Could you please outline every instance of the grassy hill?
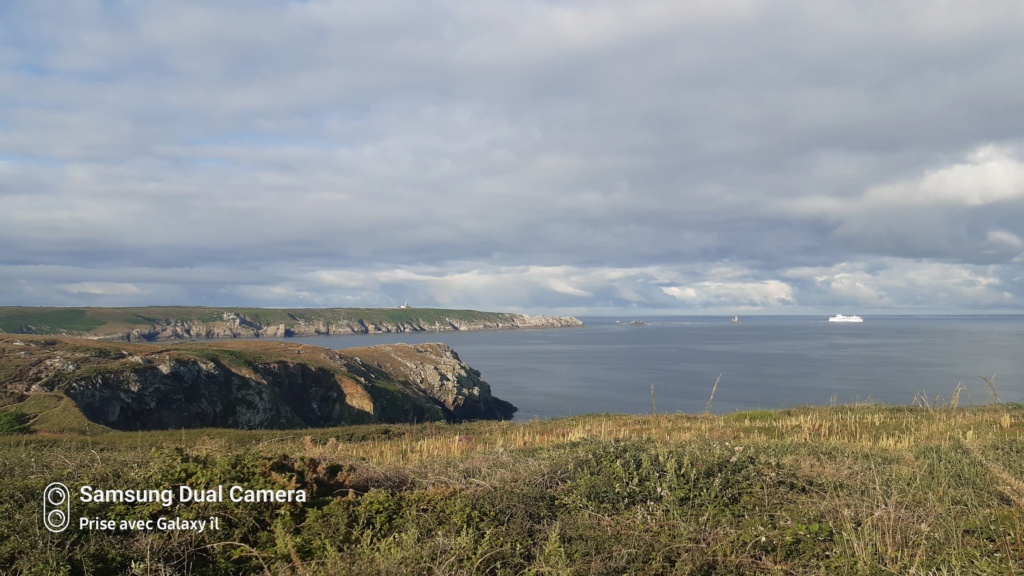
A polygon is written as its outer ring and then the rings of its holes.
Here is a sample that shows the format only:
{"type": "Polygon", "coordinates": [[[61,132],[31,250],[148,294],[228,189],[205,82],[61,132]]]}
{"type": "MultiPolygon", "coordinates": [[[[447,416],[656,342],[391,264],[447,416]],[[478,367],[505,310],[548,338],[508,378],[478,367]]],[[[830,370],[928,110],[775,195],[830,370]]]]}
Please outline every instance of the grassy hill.
{"type": "Polygon", "coordinates": [[[296,431],[198,430],[132,433],[102,432],[0,435],[0,473],[6,481],[0,506],[0,572],[15,574],[224,574],[970,574],[1018,574],[1024,572],[1024,405],[949,406],[844,406],[741,412],[724,416],[663,415],[651,416],[596,415],[527,423],[481,422],[467,424],[375,425],[296,431]],[[74,514],[96,518],[221,517],[221,528],[214,531],[67,531],[54,535],[41,528],[41,490],[54,480],[77,486],[138,489],[242,483],[252,487],[309,490],[309,502],[176,504],[168,510],[151,504],[74,503],[74,514]]]}
{"type": "Polygon", "coordinates": [[[83,308],[42,307],[0,307],[0,331],[17,334],[58,334],[117,339],[180,339],[185,338],[277,336],[404,331],[461,330],[524,327],[567,326],[580,325],[579,321],[571,318],[531,317],[519,314],[425,308],[307,308],[287,309],[173,306],[169,307],[83,308]]]}

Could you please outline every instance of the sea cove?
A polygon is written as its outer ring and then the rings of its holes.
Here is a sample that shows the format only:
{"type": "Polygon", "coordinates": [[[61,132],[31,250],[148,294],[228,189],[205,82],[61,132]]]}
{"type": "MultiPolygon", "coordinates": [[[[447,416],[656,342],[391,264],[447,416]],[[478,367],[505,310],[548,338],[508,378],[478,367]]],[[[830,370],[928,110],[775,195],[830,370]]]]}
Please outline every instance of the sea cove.
{"type": "Polygon", "coordinates": [[[995,399],[983,378],[990,378],[1002,401],[1020,401],[1024,396],[1024,316],[864,316],[864,324],[828,323],[828,316],[743,316],[734,325],[728,317],[581,317],[587,326],[571,330],[503,331],[297,338],[289,340],[337,349],[397,342],[414,343],[441,341],[451,346],[467,364],[480,371],[496,394],[518,406],[516,421],[591,413],[703,412],[706,408],[716,379],[722,375],[710,409],[717,414],[738,410],[870,401],[910,405],[918,394],[948,399],[962,382],[966,390],[960,403],[987,403],[995,399]],[[631,320],[642,320],[644,325],[630,325],[631,320]]]}

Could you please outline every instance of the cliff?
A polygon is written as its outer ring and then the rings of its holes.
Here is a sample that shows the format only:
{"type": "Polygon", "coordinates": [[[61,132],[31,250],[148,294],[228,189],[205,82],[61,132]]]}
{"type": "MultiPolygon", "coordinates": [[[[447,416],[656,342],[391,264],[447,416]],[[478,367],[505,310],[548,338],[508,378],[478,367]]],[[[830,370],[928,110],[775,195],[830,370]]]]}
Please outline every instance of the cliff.
{"type": "Polygon", "coordinates": [[[578,327],[584,325],[576,318],[458,310],[408,308],[390,309],[344,308],[292,309],[173,307],[113,308],[68,308],[0,307],[0,332],[20,334],[45,334],[70,335],[109,340],[140,341],[159,341],[224,338],[244,338],[411,332],[431,332],[528,328],[578,327]]]}
{"type": "Polygon", "coordinates": [[[33,410],[18,408],[44,396],[58,404],[67,399],[89,422],[121,430],[173,429],[207,427],[244,428],[301,428],[377,422],[460,421],[482,419],[510,419],[517,408],[491,395],[490,386],[450,348],[442,343],[375,346],[336,351],[314,346],[272,341],[240,341],[211,344],[156,345],[106,342],[78,338],[0,335],[0,389],[3,393],[4,410],[33,414],[33,410]]]}

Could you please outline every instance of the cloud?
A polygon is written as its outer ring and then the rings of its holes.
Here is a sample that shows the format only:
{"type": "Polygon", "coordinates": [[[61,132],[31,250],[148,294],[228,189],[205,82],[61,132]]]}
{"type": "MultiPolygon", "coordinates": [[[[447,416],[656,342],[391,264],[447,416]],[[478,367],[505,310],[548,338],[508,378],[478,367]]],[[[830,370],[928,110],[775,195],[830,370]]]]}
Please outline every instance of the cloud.
{"type": "Polygon", "coordinates": [[[797,286],[798,300],[807,305],[832,303],[876,310],[888,309],[938,311],[955,307],[978,310],[987,308],[1004,309],[1013,305],[1017,298],[1009,281],[1003,277],[998,267],[922,261],[894,258],[885,258],[866,263],[843,263],[828,267],[814,268],[799,268],[788,271],[785,275],[797,286]]]}
{"type": "Polygon", "coordinates": [[[194,303],[228,305],[392,305],[407,300],[438,306],[593,311],[796,310],[850,303],[884,308],[1013,309],[1021,304],[1020,262],[1024,232],[1024,82],[1016,56],[1024,51],[1024,8],[1010,0],[968,7],[900,0],[870,5],[838,0],[819,3],[683,2],[367,3],[342,1],[209,3],[156,1],[139,4],[79,3],[61,10],[28,1],[5,2],[0,11],[0,297],[10,303],[194,303]],[[923,285],[900,269],[954,274],[942,291],[923,285]],[[800,270],[830,271],[820,284],[800,270]],[[117,285],[138,287],[138,293],[114,293],[117,285]]]}
{"type": "Polygon", "coordinates": [[[1014,233],[1006,230],[993,230],[988,232],[986,237],[989,244],[991,244],[996,250],[1005,251],[1011,254],[1018,255],[1024,252],[1024,241],[1021,237],[1014,233]]]}
{"type": "Polygon", "coordinates": [[[110,296],[133,296],[145,293],[145,291],[136,285],[128,283],[104,282],[78,282],[80,283],[66,284],[59,287],[69,293],[77,295],[110,296]]]}
{"type": "Polygon", "coordinates": [[[793,289],[782,281],[771,280],[758,282],[726,282],[708,281],[700,282],[692,286],[670,286],[662,289],[666,294],[683,301],[695,308],[706,308],[717,309],[730,306],[741,309],[755,309],[770,308],[793,303],[793,289]]]}
{"type": "Polygon", "coordinates": [[[963,159],[942,167],[930,169],[915,177],[871,187],[861,197],[834,204],[822,204],[839,223],[833,235],[840,241],[851,243],[854,247],[881,255],[948,259],[979,264],[1008,262],[1020,252],[1013,241],[1024,229],[1018,218],[1024,213],[1024,163],[1011,149],[985,145],[972,151],[963,159]]]}
{"type": "Polygon", "coordinates": [[[969,154],[966,161],[931,171],[919,178],[906,182],[878,186],[867,191],[863,199],[865,206],[873,208],[891,208],[904,205],[919,206],[934,206],[953,205],[959,207],[973,207],[1002,202],[1024,199],[1024,164],[1007,150],[991,145],[986,145],[969,154]]]}

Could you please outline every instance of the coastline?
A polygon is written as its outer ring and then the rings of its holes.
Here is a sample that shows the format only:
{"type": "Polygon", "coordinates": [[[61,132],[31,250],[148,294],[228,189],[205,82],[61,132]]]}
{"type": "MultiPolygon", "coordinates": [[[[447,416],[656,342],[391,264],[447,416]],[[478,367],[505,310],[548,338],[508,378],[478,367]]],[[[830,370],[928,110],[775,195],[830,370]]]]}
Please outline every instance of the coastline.
{"type": "Polygon", "coordinates": [[[535,328],[583,327],[584,323],[572,316],[535,316],[514,313],[424,308],[317,308],[283,309],[221,307],[171,307],[79,308],[39,307],[0,307],[0,333],[64,335],[101,340],[140,341],[170,341],[242,338],[283,338],[328,335],[349,335],[418,332],[444,332],[535,328]]]}

